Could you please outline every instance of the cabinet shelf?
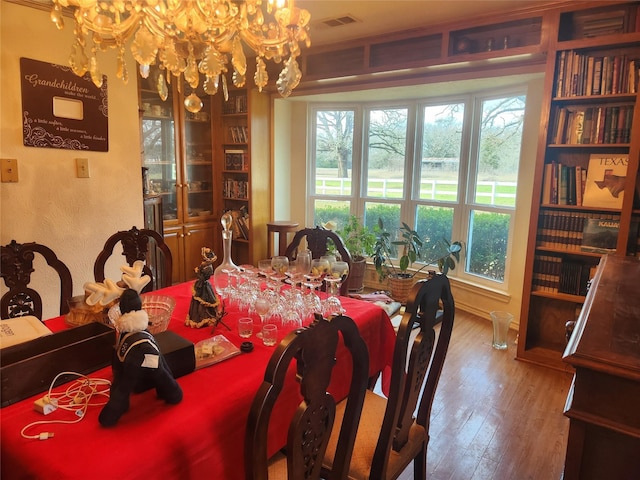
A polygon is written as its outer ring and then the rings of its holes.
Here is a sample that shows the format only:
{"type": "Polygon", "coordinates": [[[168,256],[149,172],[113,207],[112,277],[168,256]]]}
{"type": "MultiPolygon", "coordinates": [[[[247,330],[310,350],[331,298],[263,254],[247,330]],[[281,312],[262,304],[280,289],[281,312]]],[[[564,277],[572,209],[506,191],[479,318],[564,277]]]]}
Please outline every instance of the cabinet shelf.
{"type": "Polygon", "coordinates": [[[558,104],[591,103],[605,103],[628,102],[633,102],[638,95],[635,93],[617,93],[619,94],[595,95],[587,95],[555,97],[552,100],[553,103],[558,104]]]}
{"type": "Polygon", "coordinates": [[[606,35],[595,37],[562,41],[558,41],[557,46],[557,50],[584,50],[588,49],[623,48],[629,46],[633,46],[640,42],[640,32],[631,32],[629,33],[625,33],[606,35]]]}
{"type": "Polygon", "coordinates": [[[590,257],[600,258],[603,255],[600,253],[581,251],[580,249],[576,250],[555,247],[543,246],[536,246],[535,248],[537,252],[544,252],[561,254],[567,256],[590,257]]]}
{"type": "Polygon", "coordinates": [[[631,145],[628,143],[618,143],[596,144],[587,144],[582,143],[578,144],[551,144],[547,145],[548,148],[557,149],[596,149],[600,150],[605,149],[628,149],[631,145]]]}
{"type": "Polygon", "coordinates": [[[605,207],[592,207],[575,205],[553,204],[540,204],[541,209],[553,209],[570,210],[582,212],[597,212],[616,213],[620,213],[620,209],[609,208],[605,207]]]}

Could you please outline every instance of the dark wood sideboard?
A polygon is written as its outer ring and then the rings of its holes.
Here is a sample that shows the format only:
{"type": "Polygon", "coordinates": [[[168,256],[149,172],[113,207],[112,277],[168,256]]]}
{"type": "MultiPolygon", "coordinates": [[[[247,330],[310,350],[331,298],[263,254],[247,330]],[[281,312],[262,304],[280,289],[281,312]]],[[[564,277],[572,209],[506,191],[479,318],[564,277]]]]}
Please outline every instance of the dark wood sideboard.
{"type": "Polygon", "coordinates": [[[614,478],[618,480],[640,478],[640,258],[607,255],[602,257],[575,328],[563,356],[563,360],[575,367],[575,374],[565,407],[565,415],[570,418],[570,425],[566,457],[564,480],[614,478]]]}

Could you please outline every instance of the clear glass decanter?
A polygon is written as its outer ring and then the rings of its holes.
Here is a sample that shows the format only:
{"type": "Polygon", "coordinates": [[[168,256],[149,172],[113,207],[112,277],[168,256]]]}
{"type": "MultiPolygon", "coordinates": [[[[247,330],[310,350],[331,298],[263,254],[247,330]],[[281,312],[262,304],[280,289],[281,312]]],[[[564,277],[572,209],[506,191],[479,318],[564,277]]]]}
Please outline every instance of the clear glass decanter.
{"type": "Polygon", "coordinates": [[[223,247],[223,258],[222,262],[214,271],[213,280],[214,278],[214,287],[218,295],[224,299],[228,299],[233,288],[233,273],[237,271],[238,267],[234,263],[231,256],[232,242],[232,232],[231,228],[233,219],[229,211],[221,216],[223,247]]]}

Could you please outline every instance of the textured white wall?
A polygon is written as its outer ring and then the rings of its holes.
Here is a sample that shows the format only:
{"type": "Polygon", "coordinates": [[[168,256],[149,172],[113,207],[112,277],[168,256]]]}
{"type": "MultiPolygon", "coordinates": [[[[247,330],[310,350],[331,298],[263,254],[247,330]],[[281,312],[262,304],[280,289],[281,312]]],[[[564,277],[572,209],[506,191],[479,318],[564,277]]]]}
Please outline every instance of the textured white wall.
{"type": "MultiPolygon", "coordinates": [[[[14,158],[18,159],[19,183],[0,183],[0,242],[3,246],[14,239],[21,243],[35,241],[49,246],[70,269],[74,284],[74,294],[81,294],[84,282],[93,280],[93,263],[107,237],[116,231],[143,225],[137,83],[137,69],[133,60],[128,56],[129,80],[127,86],[115,76],[115,53],[111,51],[99,55],[101,70],[108,77],[109,152],[82,152],[22,146],[20,56],[67,66],[73,40],[73,21],[67,17],[65,29],[59,32],[50,20],[49,12],[0,1],[0,158],[14,158]],[[88,157],[91,177],[87,179],[76,178],[75,160],[77,156],[88,157]]],[[[45,293],[44,318],[58,315],[57,287],[52,287],[53,277],[33,274],[32,281],[37,290],[45,293]]],[[[108,278],[120,278],[116,267],[107,274],[108,278]]],[[[37,272],[49,267],[38,262],[35,266],[37,272]]],[[[2,294],[7,290],[0,281],[2,294]]]]}

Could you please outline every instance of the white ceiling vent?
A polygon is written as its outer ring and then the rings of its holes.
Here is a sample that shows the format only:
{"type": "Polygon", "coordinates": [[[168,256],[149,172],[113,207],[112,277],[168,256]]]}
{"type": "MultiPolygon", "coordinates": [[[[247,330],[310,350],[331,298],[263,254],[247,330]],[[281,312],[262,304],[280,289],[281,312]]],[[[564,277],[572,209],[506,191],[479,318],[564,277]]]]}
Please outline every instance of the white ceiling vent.
{"type": "Polygon", "coordinates": [[[336,27],[353,23],[358,23],[362,22],[350,14],[346,14],[341,16],[323,19],[318,22],[328,27],[336,27]]]}

